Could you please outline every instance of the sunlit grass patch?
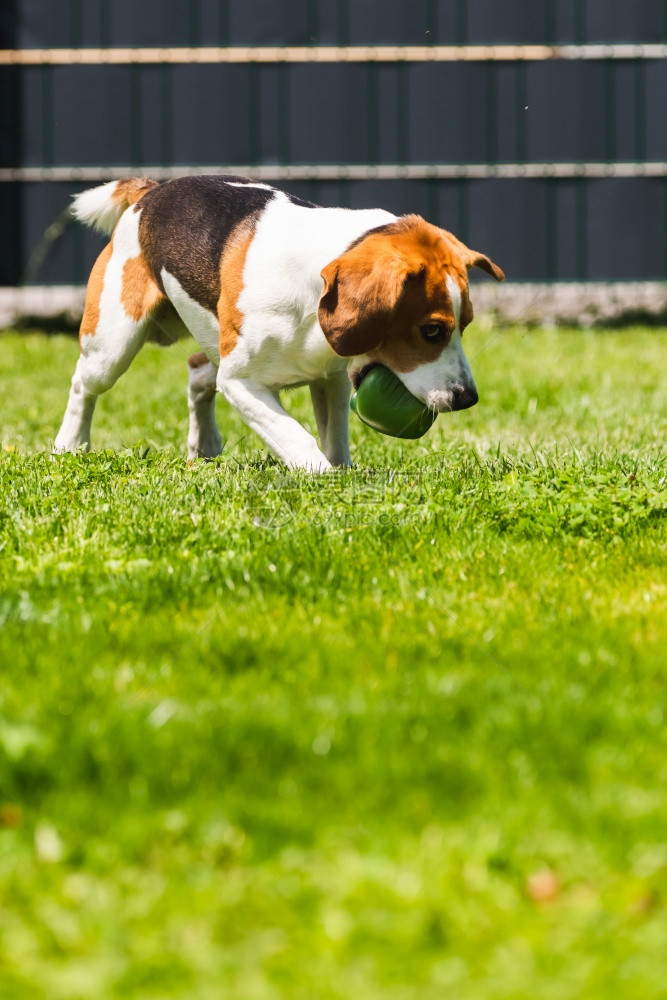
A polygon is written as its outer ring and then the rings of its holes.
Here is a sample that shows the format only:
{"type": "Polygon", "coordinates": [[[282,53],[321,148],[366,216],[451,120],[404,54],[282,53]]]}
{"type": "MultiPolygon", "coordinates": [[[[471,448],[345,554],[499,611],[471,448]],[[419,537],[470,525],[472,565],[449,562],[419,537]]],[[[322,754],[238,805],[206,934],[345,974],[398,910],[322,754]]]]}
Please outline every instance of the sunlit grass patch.
{"type": "MultiPolygon", "coordinates": [[[[0,983],[11,997],[202,997],[397,1000],[655,997],[664,989],[663,942],[667,933],[667,852],[664,833],[666,632],[664,336],[659,332],[526,331],[465,333],[481,401],[473,410],[442,417],[419,443],[393,441],[352,422],[355,470],[316,477],[284,470],[224,404],[218,408],[226,449],[212,464],[185,462],[185,352],[147,348],[95,414],[92,454],[52,458],[48,452],[64,407],[77,347],[72,339],[10,334],[0,337],[0,869],[0,983]]],[[[307,393],[298,390],[286,405],[312,428],[307,393]]]]}

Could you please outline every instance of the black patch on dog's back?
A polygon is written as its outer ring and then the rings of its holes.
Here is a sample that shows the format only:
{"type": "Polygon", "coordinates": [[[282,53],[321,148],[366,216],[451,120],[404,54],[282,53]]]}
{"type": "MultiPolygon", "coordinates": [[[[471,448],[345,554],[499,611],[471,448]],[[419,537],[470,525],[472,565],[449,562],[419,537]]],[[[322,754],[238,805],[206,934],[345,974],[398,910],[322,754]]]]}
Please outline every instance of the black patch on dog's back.
{"type": "Polygon", "coordinates": [[[312,202],[299,198],[298,196],[287,194],[288,199],[294,204],[301,207],[314,208],[319,207],[312,202]]]}
{"type": "MultiPolygon", "coordinates": [[[[275,189],[253,186],[253,181],[243,177],[204,175],[173,179],[151,190],[137,203],[136,209],[141,211],[139,237],[143,254],[158,285],[164,291],[160,275],[163,267],[176,278],[188,295],[215,314],[220,293],[220,260],[227,240],[239,225],[257,215],[279,194],[275,189]]],[[[297,199],[291,199],[297,204],[314,207],[297,199]]]]}

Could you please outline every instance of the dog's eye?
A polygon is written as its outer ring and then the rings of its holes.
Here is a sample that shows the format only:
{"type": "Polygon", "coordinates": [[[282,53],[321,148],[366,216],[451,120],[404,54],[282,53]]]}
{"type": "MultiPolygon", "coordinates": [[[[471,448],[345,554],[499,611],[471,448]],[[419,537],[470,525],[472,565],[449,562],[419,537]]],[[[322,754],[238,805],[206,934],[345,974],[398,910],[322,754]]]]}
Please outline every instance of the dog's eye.
{"type": "Polygon", "coordinates": [[[438,342],[444,340],[447,335],[447,329],[443,324],[437,323],[429,323],[420,327],[421,334],[428,342],[438,342]]]}

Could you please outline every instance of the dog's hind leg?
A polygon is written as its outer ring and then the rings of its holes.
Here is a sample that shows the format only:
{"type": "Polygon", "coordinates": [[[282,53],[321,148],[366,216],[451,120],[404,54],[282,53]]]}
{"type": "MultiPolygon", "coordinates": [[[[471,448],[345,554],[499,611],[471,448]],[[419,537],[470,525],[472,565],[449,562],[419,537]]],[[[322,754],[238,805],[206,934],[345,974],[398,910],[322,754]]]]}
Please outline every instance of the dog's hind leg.
{"type": "Polygon", "coordinates": [[[205,353],[201,352],[192,355],[188,360],[189,371],[188,386],[189,425],[188,442],[188,458],[193,459],[198,457],[213,458],[222,452],[222,439],[217,426],[215,416],[217,367],[210,362],[205,353]]]}
{"type": "Polygon", "coordinates": [[[165,297],[150,275],[140,250],[136,233],[139,216],[133,211],[127,210],[118,224],[112,241],[101,254],[92,271],[87,290],[85,309],[80,331],[81,352],[72,380],[67,408],[54,445],[54,453],[89,450],[91,424],[97,397],[111,388],[129,366],[144,342],[152,313],[165,297]]]}
{"type": "Polygon", "coordinates": [[[58,454],[83,450],[88,451],[90,447],[91,424],[97,398],[97,394],[91,392],[86,389],[85,377],[82,371],[82,357],[80,357],[71,381],[71,386],[66,410],[59,430],[54,443],[53,452],[58,454]]]}

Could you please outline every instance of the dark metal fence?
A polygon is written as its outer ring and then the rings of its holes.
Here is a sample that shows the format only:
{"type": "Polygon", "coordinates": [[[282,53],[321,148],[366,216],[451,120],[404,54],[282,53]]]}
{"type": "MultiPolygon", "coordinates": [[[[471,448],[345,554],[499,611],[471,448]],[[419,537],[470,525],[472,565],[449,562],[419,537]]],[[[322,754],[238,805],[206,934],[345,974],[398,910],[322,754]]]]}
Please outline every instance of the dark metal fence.
{"type": "Polygon", "coordinates": [[[0,283],[82,283],[101,243],[79,227],[56,227],[44,243],[43,232],[64,210],[72,193],[98,181],[142,172],[161,178],[197,170],[245,172],[322,203],[418,212],[499,259],[513,280],[588,280],[659,279],[667,277],[667,0],[503,0],[238,0],[193,0],[168,4],[146,0],[139,6],[124,0],[6,0],[0,15],[0,213],[0,283]]]}

